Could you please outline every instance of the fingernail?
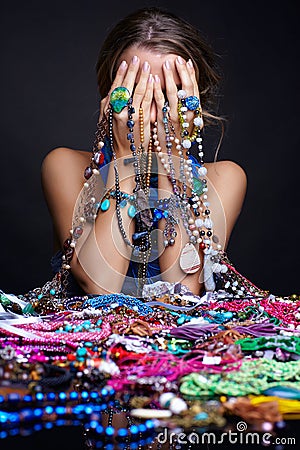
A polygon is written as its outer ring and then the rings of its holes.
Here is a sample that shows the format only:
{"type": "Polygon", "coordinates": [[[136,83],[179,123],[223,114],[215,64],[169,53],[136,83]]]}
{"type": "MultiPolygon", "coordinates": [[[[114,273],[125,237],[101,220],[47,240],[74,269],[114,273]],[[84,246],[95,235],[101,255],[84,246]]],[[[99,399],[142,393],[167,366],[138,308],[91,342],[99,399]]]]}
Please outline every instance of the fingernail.
{"type": "Polygon", "coordinates": [[[150,66],[148,62],[146,60],[143,64],[143,71],[146,72],[148,71],[150,66]]]}
{"type": "Polygon", "coordinates": [[[121,68],[126,68],[127,66],[127,62],[124,60],[123,60],[120,65],[121,68]]]}
{"type": "Polygon", "coordinates": [[[191,59],[189,59],[187,63],[187,66],[191,68],[193,68],[193,63],[191,59]]]}
{"type": "Polygon", "coordinates": [[[169,69],[171,68],[170,63],[167,59],[164,64],[165,64],[166,69],[170,70],[169,69]]]}
{"type": "Polygon", "coordinates": [[[154,75],[150,74],[148,80],[149,83],[152,83],[153,81],[153,76],[154,75]]]}
{"type": "Polygon", "coordinates": [[[184,64],[184,60],[180,55],[179,57],[178,55],[177,60],[180,64],[184,64]]]}
{"type": "Polygon", "coordinates": [[[159,83],[160,81],[160,79],[158,75],[155,75],[154,78],[156,83],[159,83]]]}
{"type": "Polygon", "coordinates": [[[135,66],[136,65],[138,61],[138,57],[135,55],[134,57],[133,55],[132,62],[135,66]]]}

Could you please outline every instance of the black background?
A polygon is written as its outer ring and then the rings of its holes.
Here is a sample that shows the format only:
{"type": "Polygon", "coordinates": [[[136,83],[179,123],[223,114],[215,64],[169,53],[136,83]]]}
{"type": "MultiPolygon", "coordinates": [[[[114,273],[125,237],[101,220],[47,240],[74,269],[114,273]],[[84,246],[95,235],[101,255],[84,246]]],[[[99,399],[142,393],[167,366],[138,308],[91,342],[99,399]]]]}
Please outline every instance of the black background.
{"type": "MultiPolygon", "coordinates": [[[[298,80],[299,38],[298,9],[295,1],[275,2],[208,1],[108,2],[89,0],[56,2],[36,1],[2,3],[1,16],[1,179],[1,257],[0,288],[6,292],[21,293],[42,284],[51,277],[49,261],[52,253],[52,224],[41,190],[40,169],[43,158],[51,149],[61,146],[87,150],[91,149],[98,112],[99,97],[96,84],[95,65],[101,43],[109,28],[126,14],[142,6],[155,5],[166,7],[198,27],[218,54],[218,63],[223,74],[218,113],[227,117],[226,135],[219,153],[219,160],[233,160],[243,167],[248,177],[248,189],[242,212],[237,222],[228,247],[228,255],[238,270],[257,285],[275,294],[286,295],[298,292],[299,212],[298,204],[299,100],[298,80]]],[[[219,136],[217,131],[206,140],[206,161],[212,161],[219,136]]]]}

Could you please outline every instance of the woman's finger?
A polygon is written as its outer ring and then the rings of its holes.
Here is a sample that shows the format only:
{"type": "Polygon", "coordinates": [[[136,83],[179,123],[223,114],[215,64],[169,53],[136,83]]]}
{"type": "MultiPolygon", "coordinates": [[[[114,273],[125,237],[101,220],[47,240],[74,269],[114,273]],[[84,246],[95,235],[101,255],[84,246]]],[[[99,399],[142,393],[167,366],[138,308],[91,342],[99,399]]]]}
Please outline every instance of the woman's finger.
{"type": "Polygon", "coordinates": [[[136,78],[139,70],[140,65],[140,61],[138,57],[135,55],[132,59],[129,65],[125,76],[123,80],[123,86],[127,88],[129,91],[131,95],[136,82],[136,78]]]}
{"type": "Polygon", "coordinates": [[[118,69],[110,90],[107,96],[103,99],[102,100],[100,104],[100,118],[104,117],[103,116],[104,111],[106,111],[109,105],[110,101],[110,96],[112,92],[115,88],[123,85],[123,81],[128,67],[126,60],[122,61],[118,69]]]}
{"type": "Polygon", "coordinates": [[[126,60],[122,61],[118,69],[114,80],[111,87],[110,91],[108,95],[110,96],[111,92],[116,88],[120,86],[123,86],[124,79],[127,69],[128,66],[126,60]]]}
{"type": "Polygon", "coordinates": [[[194,92],[194,84],[191,77],[190,73],[187,68],[187,64],[185,60],[182,57],[178,56],[175,61],[175,66],[179,75],[181,81],[181,85],[183,90],[186,91],[187,96],[197,95],[194,92]]]}
{"type": "Polygon", "coordinates": [[[167,59],[163,65],[163,70],[165,81],[166,96],[169,104],[170,110],[170,118],[174,123],[177,119],[177,109],[178,103],[177,92],[178,90],[175,82],[173,73],[170,62],[167,59]]]}
{"type": "Polygon", "coordinates": [[[191,95],[197,96],[199,99],[199,90],[198,83],[196,79],[196,75],[192,60],[190,58],[187,62],[186,66],[192,82],[193,84],[193,94],[191,95]]]}
{"type": "Polygon", "coordinates": [[[162,121],[162,110],[164,106],[165,102],[165,98],[161,87],[161,81],[158,75],[154,75],[154,99],[156,104],[157,110],[157,121],[162,121]]]}
{"type": "Polygon", "coordinates": [[[150,124],[150,111],[153,99],[154,79],[153,75],[149,74],[146,84],[146,88],[145,92],[144,97],[141,103],[142,109],[143,107],[144,116],[148,121],[150,124]]]}
{"type": "Polygon", "coordinates": [[[146,92],[150,73],[150,66],[149,64],[146,60],[143,64],[139,80],[134,90],[133,99],[133,105],[136,111],[137,111],[139,107],[140,107],[146,92]]]}

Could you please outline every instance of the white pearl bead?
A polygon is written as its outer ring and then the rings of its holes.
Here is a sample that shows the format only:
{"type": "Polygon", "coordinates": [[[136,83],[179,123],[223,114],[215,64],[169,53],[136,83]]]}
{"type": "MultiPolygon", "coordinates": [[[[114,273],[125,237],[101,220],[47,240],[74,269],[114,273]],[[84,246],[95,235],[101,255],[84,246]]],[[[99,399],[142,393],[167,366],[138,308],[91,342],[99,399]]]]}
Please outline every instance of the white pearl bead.
{"type": "Polygon", "coordinates": [[[84,217],[80,217],[79,220],[81,223],[85,222],[85,218],[84,217]]]}
{"type": "Polygon", "coordinates": [[[157,146],[157,151],[160,152],[161,150],[161,146],[157,146]]]}
{"type": "Polygon", "coordinates": [[[199,231],[197,230],[193,230],[192,234],[197,237],[199,235],[199,231]]]}
{"type": "Polygon", "coordinates": [[[89,183],[85,182],[84,185],[85,188],[88,188],[89,187],[89,183]]]}
{"type": "Polygon", "coordinates": [[[182,144],[185,149],[189,149],[191,147],[191,143],[188,139],[184,139],[182,143],[182,144]]]}
{"type": "Polygon", "coordinates": [[[195,222],[193,218],[189,218],[188,223],[190,224],[194,224],[195,222]]]}
{"type": "Polygon", "coordinates": [[[165,162],[165,158],[163,157],[161,157],[161,163],[164,164],[165,162]]]}
{"type": "Polygon", "coordinates": [[[198,171],[199,176],[205,176],[207,174],[207,170],[206,167],[203,166],[199,168],[198,171]]]}
{"type": "Polygon", "coordinates": [[[178,98],[180,99],[184,99],[186,96],[187,95],[185,90],[182,89],[178,91],[177,94],[178,98]]]}
{"type": "Polygon", "coordinates": [[[70,243],[70,247],[75,248],[76,243],[74,241],[70,243]]]}
{"type": "Polygon", "coordinates": [[[199,218],[198,217],[195,221],[195,225],[199,228],[201,228],[203,225],[203,220],[199,218]]]}
{"type": "Polygon", "coordinates": [[[164,169],[168,170],[166,169],[168,169],[168,164],[166,162],[164,165],[164,169]]]}
{"type": "Polygon", "coordinates": [[[171,392],[165,392],[160,395],[159,400],[160,405],[163,407],[167,406],[170,401],[175,397],[175,394],[171,392]]]}
{"type": "Polygon", "coordinates": [[[197,243],[201,243],[202,242],[202,238],[198,238],[197,241],[197,243]]]}
{"type": "Polygon", "coordinates": [[[188,409],[186,402],[182,399],[178,397],[176,397],[172,399],[171,398],[169,410],[170,409],[172,413],[177,414],[179,414],[184,411],[188,409]]]}
{"type": "Polygon", "coordinates": [[[203,119],[201,117],[197,117],[193,119],[195,120],[193,121],[195,126],[202,127],[203,127],[203,119]]]}

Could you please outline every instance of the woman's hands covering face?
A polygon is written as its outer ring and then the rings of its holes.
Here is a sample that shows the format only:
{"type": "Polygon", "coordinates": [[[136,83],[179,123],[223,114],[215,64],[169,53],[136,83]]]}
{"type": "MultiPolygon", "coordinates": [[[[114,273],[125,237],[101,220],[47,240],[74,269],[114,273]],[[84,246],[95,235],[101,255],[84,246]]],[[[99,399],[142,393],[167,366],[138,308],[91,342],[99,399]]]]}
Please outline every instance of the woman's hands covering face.
{"type": "MultiPolygon", "coordinates": [[[[151,67],[147,61],[141,63],[138,57],[134,56],[129,65],[124,60],[120,65],[108,95],[101,101],[100,118],[109,106],[111,92],[117,87],[122,86],[127,88],[132,95],[133,105],[135,111],[133,118],[135,122],[134,133],[136,146],[140,144],[139,109],[141,107],[143,111],[144,125],[144,134],[145,138],[144,147],[147,148],[150,135],[150,128],[151,122],[157,121],[158,125],[158,139],[163,152],[165,139],[164,132],[162,110],[167,100],[169,105],[169,115],[176,137],[180,138],[180,124],[178,114],[178,90],[182,89],[186,92],[186,96],[194,96],[199,97],[198,85],[196,80],[194,67],[190,60],[187,62],[179,56],[175,60],[173,65],[167,59],[162,66],[163,80],[156,74],[151,74],[151,67]],[[180,86],[176,85],[174,69],[176,70],[180,80],[180,86]]],[[[118,157],[131,154],[127,137],[128,129],[127,124],[127,108],[124,108],[122,112],[113,114],[113,123],[115,150],[118,157]]],[[[190,123],[189,133],[192,133],[193,123],[193,112],[187,110],[186,117],[186,121],[190,123]]]]}

